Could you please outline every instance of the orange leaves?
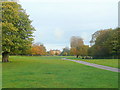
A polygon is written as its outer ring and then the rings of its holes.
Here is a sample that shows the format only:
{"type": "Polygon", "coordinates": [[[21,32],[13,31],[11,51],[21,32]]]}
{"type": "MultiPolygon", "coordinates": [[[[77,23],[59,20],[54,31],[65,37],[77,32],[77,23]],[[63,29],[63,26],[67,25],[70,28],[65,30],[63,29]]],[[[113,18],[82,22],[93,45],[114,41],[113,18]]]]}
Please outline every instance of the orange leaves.
{"type": "Polygon", "coordinates": [[[46,55],[46,50],[44,46],[42,45],[33,45],[31,49],[31,54],[34,55],[46,55]]]}

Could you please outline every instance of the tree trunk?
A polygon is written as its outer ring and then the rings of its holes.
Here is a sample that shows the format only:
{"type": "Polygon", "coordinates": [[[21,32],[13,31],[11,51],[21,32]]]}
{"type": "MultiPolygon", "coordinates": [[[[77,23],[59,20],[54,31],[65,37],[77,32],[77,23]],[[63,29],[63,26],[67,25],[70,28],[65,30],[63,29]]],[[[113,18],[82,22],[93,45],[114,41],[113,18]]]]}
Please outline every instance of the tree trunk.
{"type": "Polygon", "coordinates": [[[3,52],[2,55],[2,62],[9,62],[8,57],[9,59],[9,52],[3,52]]]}
{"type": "Polygon", "coordinates": [[[79,55],[77,55],[76,57],[77,59],[79,55]]]}

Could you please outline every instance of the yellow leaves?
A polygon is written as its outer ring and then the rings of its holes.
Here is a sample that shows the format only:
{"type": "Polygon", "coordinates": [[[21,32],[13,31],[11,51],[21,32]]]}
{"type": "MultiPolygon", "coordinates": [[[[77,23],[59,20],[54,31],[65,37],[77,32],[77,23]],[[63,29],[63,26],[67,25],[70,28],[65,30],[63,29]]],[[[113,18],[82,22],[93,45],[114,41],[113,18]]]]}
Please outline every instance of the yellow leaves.
{"type": "Polygon", "coordinates": [[[83,45],[78,48],[73,48],[73,46],[70,50],[70,53],[73,55],[87,55],[88,54],[88,50],[89,46],[87,45],[83,45]]]}
{"type": "Polygon", "coordinates": [[[77,49],[76,48],[72,48],[71,47],[70,52],[72,55],[76,55],[77,53],[77,49]]]}
{"type": "Polygon", "coordinates": [[[40,45],[33,45],[31,49],[31,54],[34,55],[46,55],[46,51],[44,46],[40,45]]]}

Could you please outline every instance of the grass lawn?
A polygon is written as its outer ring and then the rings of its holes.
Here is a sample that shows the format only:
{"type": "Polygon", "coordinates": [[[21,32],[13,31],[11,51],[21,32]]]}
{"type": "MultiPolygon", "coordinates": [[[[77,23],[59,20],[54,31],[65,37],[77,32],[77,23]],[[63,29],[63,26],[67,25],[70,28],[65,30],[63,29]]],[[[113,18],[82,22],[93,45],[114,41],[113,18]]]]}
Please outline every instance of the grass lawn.
{"type": "MultiPolygon", "coordinates": [[[[2,63],[0,63],[0,90],[2,87],[2,63]]],[[[0,55],[0,60],[1,62],[2,58],[0,55]]]]}
{"type": "Polygon", "coordinates": [[[120,68],[120,66],[118,64],[118,59],[83,59],[72,57],[68,57],[68,59],[79,60],[88,62],[101,65],[113,67],[118,68],[120,68]]]}
{"type": "Polygon", "coordinates": [[[61,60],[62,57],[60,56],[56,57],[58,56],[49,57],[49,56],[44,57],[36,56],[11,56],[10,59],[13,62],[7,63],[3,63],[3,88],[117,88],[118,86],[118,73],[116,72],[109,71],[96,68],[89,66],[84,65],[74,62],[65,60],[61,60]]]}

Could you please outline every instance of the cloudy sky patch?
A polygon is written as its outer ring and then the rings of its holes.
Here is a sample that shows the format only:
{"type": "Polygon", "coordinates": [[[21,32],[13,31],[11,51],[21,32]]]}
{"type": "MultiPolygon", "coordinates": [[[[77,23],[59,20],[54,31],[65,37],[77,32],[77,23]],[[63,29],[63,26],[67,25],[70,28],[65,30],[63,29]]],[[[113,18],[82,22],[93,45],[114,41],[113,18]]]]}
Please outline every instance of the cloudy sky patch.
{"type": "Polygon", "coordinates": [[[64,38],[64,31],[62,29],[58,28],[57,27],[54,31],[55,38],[58,40],[60,40],[64,38]]]}
{"type": "Polygon", "coordinates": [[[98,30],[104,29],[115,28],[117,27],[118,23],[118,1],[120,0],[19,0],[19,2],[26,11],[30,16],[30,19],[33,20],[32,24],[35,28],[36,30],[34,34],[35,36],[35,41],[33,42],[40,42],[46,45],[47,50],[51,49],[55,49],[57,48],[61,50],[62,50],[63,47],[70,46],[70,38],[73,36],[79,36],[84,38],[85,44],[89,45],[89,42],[91,39],[92,34],[98,30]]]}

